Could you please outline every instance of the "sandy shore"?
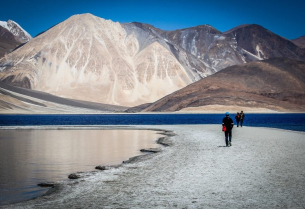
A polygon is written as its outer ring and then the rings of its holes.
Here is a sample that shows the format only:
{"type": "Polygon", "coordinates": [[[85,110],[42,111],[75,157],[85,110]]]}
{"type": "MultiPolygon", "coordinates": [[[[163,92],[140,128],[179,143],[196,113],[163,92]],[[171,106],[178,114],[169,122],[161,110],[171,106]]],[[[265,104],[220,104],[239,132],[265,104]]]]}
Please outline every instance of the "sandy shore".
{"type": "Polygon", "coordinates": [[[203,114],[210,113],[223,113],[224,111],[225,110],[231,113],[235,113],[243,111],[247,113],[305,113],[302,111],[291,110],[280,108],[271,107],[268,109],[269,108],[257,107],[256,107],[236,106],[230,105],[207,105],[203,106],[195,107],[190,107],[184,108],[176,112],[179,113],[184,113],[188,114],[193,113],[199,113],[203,114]]]}
{"type": "Polygon", "coordinates": [[[162,152],[146,156],[141,160],[126,164],[120,167],[104,171],[99,171],[82,179],[66,181],[52,194],[22,203],[9,206],[13,208],[298,208],[305,209],[305,133],[274,129],[247,127],[233,129],[233,138],[232,147],[224,147],[225,143],[223,134],[219,125],[201,125],[157,126],[136,126],[140,128],[155,128],[173,131],[176,135],[169,138],[172,146],[162,148],[162,152]]]}

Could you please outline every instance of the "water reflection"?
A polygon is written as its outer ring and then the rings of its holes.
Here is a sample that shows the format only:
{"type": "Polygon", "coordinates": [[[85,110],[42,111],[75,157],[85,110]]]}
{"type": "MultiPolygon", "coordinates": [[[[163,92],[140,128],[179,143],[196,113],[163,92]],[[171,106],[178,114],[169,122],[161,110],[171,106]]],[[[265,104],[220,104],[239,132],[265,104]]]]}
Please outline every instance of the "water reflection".
{"type": "Polygon", "coordinates": [[[79,171],[92,171],[96,165],[105,165],[118,164],[131,157],[141,154],[139,150],[143,148],[151,148],[158,147],[156,141],[159,136],[156,132],[145,130],[0,130],[0,195],[0,205],[32,198],[40,195],[47,190],[43,188],[37,187],[37,183],[49,181],[55,181],[67,178],[68,174],[79,171]]]}

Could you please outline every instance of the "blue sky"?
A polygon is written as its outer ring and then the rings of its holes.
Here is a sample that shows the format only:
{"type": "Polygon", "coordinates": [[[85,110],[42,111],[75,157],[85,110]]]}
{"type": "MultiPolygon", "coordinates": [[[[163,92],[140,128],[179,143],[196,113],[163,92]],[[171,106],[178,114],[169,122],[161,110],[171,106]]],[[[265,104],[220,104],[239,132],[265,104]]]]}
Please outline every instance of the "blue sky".
{"type": "Polygon", "coordinates": [[[289,39],[293,39],[305,35],[305,16],[304,12],[305,4],[305,0],[258,0],[254,1],[248,0],[176,0],[174,1],[160,0],[71,0],[0,0],[0,20],[5,21],[11,19],[17,22],[29,33],[34,36],[58,23],[63,21],[75,14],[90,13],[99,17],[122,23],[135,21],[150,24],[158,28],[165,30],[170,30],[186,28],[204,24],[208,24],[223,32],[242,24],[258,24],[279,35],[289,39]]]}

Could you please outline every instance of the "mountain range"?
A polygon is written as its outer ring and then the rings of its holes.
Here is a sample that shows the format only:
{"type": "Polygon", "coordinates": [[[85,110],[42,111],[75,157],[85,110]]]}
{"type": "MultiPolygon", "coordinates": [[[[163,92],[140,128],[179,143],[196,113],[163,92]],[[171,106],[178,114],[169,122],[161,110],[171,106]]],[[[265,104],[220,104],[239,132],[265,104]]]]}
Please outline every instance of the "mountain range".
{"type": "MultiPolygon", "coordinates": [[[[35,37],[22,46],[0,59],[0,80],[4,84],[28,89],[30,91],[37,91],[63,98],[118,106],[131,107],[144,104],[144,111],[176,111],[189,105],[173,108],[157,108],[156,101],[186,87],[192,86],[196,82],[209,82],[211,76],[218,76],[234,67],[241,70],[249,65],[268,66],[262,64],[263,60],[273,62],[274,58],[284,58],[278,62],[305,62],[305,50],[302,46],[303,37],[290,41],[256,24],[242,25],[225,32],[221,32],[209,25],[202,25],[195,27],[171,31],[164,31],[147,24],[135,22],[131,23],[122,23],[114,22],[88,14],[73,16],[35,37]]],[[[252,70],[241,73],[253,77],[252,70]]],[[[303,92],[293,92],[295,97],[303,92]]],[[[184,100],[175,101],[182,104],[184,100]]],[[[241,76],[234,71],[236,77],[241,76]]],[[[206,103],[199,102],[198,104],[206,105],[206,103]]],[[[290,94],[283,90],[284,94],[290,94]]],[[[234,80],[232,76],[227,77],[234,80]]]]}

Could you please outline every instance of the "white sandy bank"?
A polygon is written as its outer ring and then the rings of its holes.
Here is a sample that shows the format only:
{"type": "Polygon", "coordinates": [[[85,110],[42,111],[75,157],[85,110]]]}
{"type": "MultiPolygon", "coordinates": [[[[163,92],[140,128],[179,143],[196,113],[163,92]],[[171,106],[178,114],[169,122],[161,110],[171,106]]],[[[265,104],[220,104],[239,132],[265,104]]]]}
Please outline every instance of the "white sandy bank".
{"type": "Polygon", "coordinates": [[[194,107],[190,107],[184,108],[178,111],[180,113],[222,113],[225,111],[224,110],[229,112],[231,113],[235,113],[243,111],[249,113],[273,113],[294,112],[290,110],[287,110],[275,107],[266,108],[258,107],[247,107],[243,106],[223,105],[206,105],[204,106],[194,107]]]}
{"type": "Polygon", "coordinates": [[[12,206],[12,208],[152,208],[301,208],[305,208],[305,134],[301,132],[296,132],[274,129],[245,127],[233,129],[232,147],[223,147],[225,143],[223,134],[220,125],[183,125],[179,126],[136,126],[143,128],[157,128],[171,130],[178,135],[171,137],[174,146],[162,148],[163,152],[151,155],[144,161],[125,165],[120,168],[104,171],[100,171],[93,175],[84,179],[69,180],[69,184],[62,187],[59,192],[24,203],[12,206]]]}

